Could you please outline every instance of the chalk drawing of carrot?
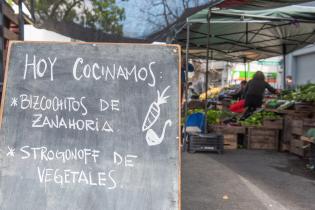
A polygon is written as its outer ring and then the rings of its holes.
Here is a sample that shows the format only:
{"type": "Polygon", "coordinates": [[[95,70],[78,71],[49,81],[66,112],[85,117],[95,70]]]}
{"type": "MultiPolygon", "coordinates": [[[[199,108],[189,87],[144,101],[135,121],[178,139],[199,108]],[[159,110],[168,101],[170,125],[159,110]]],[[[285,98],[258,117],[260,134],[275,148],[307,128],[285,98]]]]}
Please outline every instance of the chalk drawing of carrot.
{"type": "Polygon", "coordinates": [[[147,143],[151,146],[160,144],[163,141],[165,132],[166,126],[171,126],[172,123],[171,120],[167,120],[164,125],[162,134],[159,138],[155,131],[150,128],[156,123],[156,122],[160,116],[160,105],[167,103],[167,99],[170,97],[165,95],[170,86],[167,86],[163,91],[161,95],[159,91],[157,91],[157,96],[158,94],[157,100],[152,102],[149,108],[142,126],[142,130],[143,132],[147,131],[146,135],[146,139],[147,143]]]}
{"type": "Polygon", "coordinates": [[[154,146],[160,144],[161,144],[164,139],[166,128],[167,126],[171,126],[172,125],[172,121],[171,120],[167,120],[164,125],[162,133],[160,137],[159,137],[153,129],[149,129],[146,134],[146,140],[149,146],[154,146]]]}

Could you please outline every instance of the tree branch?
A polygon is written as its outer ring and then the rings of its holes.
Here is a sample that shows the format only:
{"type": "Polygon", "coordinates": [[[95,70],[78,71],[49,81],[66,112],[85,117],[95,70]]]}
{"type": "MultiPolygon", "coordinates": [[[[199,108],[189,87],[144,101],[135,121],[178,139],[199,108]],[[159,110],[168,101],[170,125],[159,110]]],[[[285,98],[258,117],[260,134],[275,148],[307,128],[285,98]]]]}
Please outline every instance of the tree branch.
{"type": "Polygon", "coordinates": [[[65,12],[64,13],[63,19],[66,19],[69,14],[73,8],[77,5],[81,3],[81,1],[79,0],[77,1],[75,1],[72,3],[73,4],[68,7],[67,8],[65,12]]]}

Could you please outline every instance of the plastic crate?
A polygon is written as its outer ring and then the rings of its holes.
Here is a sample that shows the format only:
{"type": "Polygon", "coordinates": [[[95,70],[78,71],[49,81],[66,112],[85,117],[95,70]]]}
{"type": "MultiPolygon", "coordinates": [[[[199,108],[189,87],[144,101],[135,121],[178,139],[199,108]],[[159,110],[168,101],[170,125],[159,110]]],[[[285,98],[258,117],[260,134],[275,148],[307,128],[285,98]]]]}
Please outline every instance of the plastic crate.
{"type": "Polygon", "coordinates": [[[216,152],[220,154],[224,152],[224,139],[222,135],[214,134],[194,134],[189,136],[188,148],[188,152],[198,152],[196,151],[205,152],[216,152]]]}

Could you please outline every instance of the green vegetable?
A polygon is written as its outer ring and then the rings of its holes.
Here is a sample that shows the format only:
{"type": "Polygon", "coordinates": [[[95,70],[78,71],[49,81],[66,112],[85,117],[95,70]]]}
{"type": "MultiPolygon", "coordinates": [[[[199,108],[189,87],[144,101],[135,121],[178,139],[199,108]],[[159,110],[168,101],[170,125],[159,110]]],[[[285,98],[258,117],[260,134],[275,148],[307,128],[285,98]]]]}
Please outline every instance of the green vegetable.
{"type": "Polygon", "coordinates": [[[303,85],[298,87],[296,90],[290,91],[286,90],[282,91],[280,98],[282,99],[289,100],[293,100],[303,102],[315,102],[315,84],[310,83],[310,84],[303,85]]]}
{"type": "MultiPolygon", "coordinates": [[[[228,111],[214,110],[207,110],[207,123],[210,124],[219,124],[223,119],[228,117],[232,117],[233,115],[232,113],[228,111]]],[[[192,110],[188,110],[188,115],[190,115],[194,113],[204,113],[204,110],[202,109],[196,109],[192,110]]]]}
{"type": "Polygon", "coordinates": [[[262,111],[260,112],[254,113],[254,114],[245,120],[243,121],[241,121],[241,125],[246,126],[262,126],[264,120],[275,120],[280,119],[280,116],[273,112],[262,111]]]}

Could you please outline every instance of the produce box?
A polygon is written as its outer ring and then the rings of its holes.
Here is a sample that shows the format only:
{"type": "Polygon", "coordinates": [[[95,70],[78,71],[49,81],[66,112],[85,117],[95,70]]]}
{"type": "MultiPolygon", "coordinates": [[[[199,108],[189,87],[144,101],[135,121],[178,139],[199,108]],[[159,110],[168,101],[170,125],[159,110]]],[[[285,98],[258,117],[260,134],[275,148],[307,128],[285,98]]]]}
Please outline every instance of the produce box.
{"type": "Polygon", "coordinates": [[[292,122],[291,133],[296,135],[300,135],[300,136],[304,134],[303,121],[302,119],[293,119],[292,122]]]}
{"type": "Polygon", "coordinates": [[[215,132],[223,134],[245,134],[246,132],[246,128],[242,126],[230,126],[222,125],[218,125],[216,126],[212,126],[209,128],[215,132]]]}
{"type": "Polygon", "coordinates": [[[282,142],[281,141],[280,147],[280,151],[283,152],[289,152],[290,150],[290,144],[289,144],[282,142]]]}
{"type": "Polygon", "coordinates": [[[279,130],[275,129],[263,128],[250,128],[248,129],[247,142],[247,148],[250,149],[265,149],[276,150],[278,149],[279,141],[279,130]]]}
{"type": "Polygon", "coordinates": [[[315,144],[315,139],[310,137],[302,136],[301,135],[301,140],[307,142],[314,144],[315,144]]]}
{"type": "Polygon", "coordinates": [[[284,126],[282,134],[282,143],[287,145],[291,145],[290,144],[292,137],[292,132],[291,134],[292,128],[292,122],[293,118],[289,115],[285,115],[284,118],[284,126]]]}
{"type": "Polygon", "coordinates": [[[315,128],[315,119],[314,118],[312,119],[304,119],[303,122],[303,126],[309,128],[315,128]]]}
{"type": "Polygon", "coordinates": [[[314,112],[315,110],[315,104],[311,102],[297,102],[299,103],[295,103],[295,110],[297,111],[310,112],[314,112]]]}
{"type": "Polygon", "coordinates": [[[279,119],[273,120],[272,120],[267,119],[263,120],[263,127],[267,128],[276,129],[282,130],[283,128],[283,119],[279,119]]]}
{"type": "Polygon", "coordinates": [[[292,128],[291,130],[292,134],[298,135],[300,136],[304,135],[307,131],[307,130],[311,128],[315,128],[315,119],[309,118],[305,118],[303,119],[293,119],[292,122],[292,128]]]}
{"type": "Polygon", "coordinates": [[[223,135],[211,134],[196,134],[194,135],[189,135],[188,146],[188,152],[189,152],[193,153],[198,151],[207,152],[216,152],[220,154],[223,153],[224,149],[223,135]]]}
{"type": "Polygon", "coordinates": [[[238,145],[238,138],[237,134],[225,134],[224,136],[223,134],[224,142],[224,149],[227,150],[237,149],[238,145]]]}
{"type": "Polygon", "coordinates": [[[301,140],[302,139],[297,138],[293,138],[291,141],[290,148],[290,153],[297,155],[301,157],[307,157],[309,154],[309,143],[306,142],[301,140]]]}

